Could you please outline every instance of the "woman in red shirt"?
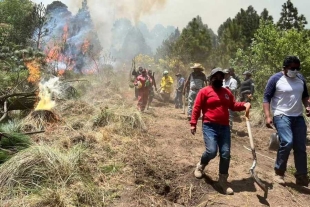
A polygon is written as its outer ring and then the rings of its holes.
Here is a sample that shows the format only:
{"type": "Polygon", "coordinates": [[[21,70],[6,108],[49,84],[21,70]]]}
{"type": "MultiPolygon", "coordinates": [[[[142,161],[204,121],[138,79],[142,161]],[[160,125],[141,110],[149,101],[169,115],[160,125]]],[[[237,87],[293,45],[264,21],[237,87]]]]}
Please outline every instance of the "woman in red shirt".
{"type": "Polygon", "coordinates": [[[202,178],[204,169],[208,165],[209,161],[215,158],[219,149],[220,158],[219,169],[219,182],[224,194],[233,195],[233,190],[227,186],[228,171],[230,162],[230,153],[231,143],[229,121],[229,109],[233,111],[243,111],[250,107],[250,103],[236,102],[234,97],[230,91],[222,86],[224,77],[224,74],[221,68],[216,68],[211,71],[210,78],[210,85],[200,90],[195,101],[195,102],[190,123],[191,125],[191,133],[195,136],[197,121],[202,110],[203,115],[202,120],[203,124],[202,125],[203,134],[206,150],[202,155],[200,162],[198,163],[194,173],[196,178],[202,178]]]}

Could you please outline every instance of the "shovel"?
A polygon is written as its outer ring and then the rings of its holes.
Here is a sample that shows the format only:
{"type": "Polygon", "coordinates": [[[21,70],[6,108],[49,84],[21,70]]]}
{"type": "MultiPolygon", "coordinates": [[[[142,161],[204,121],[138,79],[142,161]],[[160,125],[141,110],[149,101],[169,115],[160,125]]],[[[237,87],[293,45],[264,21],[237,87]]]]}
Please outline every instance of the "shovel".
{"type": "Polygon", "coordinates": [[[255,172],[254,171],[256,166],[257,160],[254,144],[252,135],[250,123],[249,118],[249,110],[247,110],[245,115],[247,128],[250,142],[250,145],[252,153],[253,159],[253,163],[250,169],[251,176],[255,179],[254,180],[258,185],[264,192],[264,198],[267,198],[268,194],[268,187],[264,184],[262,182],[257,176],[255,172]]]}

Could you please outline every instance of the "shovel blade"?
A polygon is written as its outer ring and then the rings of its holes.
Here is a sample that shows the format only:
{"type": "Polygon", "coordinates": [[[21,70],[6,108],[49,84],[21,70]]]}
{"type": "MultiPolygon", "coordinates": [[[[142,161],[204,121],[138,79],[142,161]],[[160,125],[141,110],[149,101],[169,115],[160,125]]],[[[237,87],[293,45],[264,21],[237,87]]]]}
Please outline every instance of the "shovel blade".
{"type": "Polygon", "coordinates": [[[268,188],[258,177],[254,171],[254,169],[250,169],[251,176],[252,176],[255,182],[264,192],[264,198],[267,198],[268,194],[268,188]]]}

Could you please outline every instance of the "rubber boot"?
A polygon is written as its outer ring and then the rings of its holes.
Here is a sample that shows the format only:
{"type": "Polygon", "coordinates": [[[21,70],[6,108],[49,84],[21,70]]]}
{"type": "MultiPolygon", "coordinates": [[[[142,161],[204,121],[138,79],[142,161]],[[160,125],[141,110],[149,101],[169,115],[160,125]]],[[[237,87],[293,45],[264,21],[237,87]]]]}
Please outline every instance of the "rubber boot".
{"type": "Polygon", "coordinates": [[[233,189],[229,187],[228,186],[227,180],[228,176],[228,174],[219,174],[219,180],[218,182],[224,194],[229,195],[233,195],[234,193],[233,189]]]}
{"type": "Polygon", "coordinates": [[[202,178],[204,173],[205,172],[203,172],[206,166],[207,165],[202,164],[199,162],[196,167],[195,171],[194,172],[195,177],[198,179],[202,178]]]}
{"type": "Polygon", "coordinates": [[[307,187],[308,187],[309,183],[309,179],[307,175],[306,174],[304,175],[295,175],[296,179],[296,185],[307,187]]]}

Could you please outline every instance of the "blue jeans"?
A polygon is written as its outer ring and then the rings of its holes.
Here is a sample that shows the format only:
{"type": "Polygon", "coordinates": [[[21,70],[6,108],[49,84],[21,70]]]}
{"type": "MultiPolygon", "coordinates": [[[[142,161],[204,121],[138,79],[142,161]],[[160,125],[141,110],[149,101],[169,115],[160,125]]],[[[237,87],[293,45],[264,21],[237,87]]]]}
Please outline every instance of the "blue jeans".
{"type": "Polygon", "coordinates": [[[228,172],[230,161],[230,153],[231,143],[230,132],[230,128],[231,127],[222,125],[211,123],[203,123],[202,130],[203,128],[203,136],[205,144],[206,150],[202,155],[201,160],[201,164],[208,165],[209,161],[215,158],[217,154],[218,148],[219,150],[220,158],[219,169],[219,173],[222,174],[228,174],[228,172]]]}
{"type": "Polygon", "coordinates": [[[287,162],[292,148],[294,151],[294,159],[296,171],[296,175],[303,175],[307,174],[307,160],[306,145],[307,127],[304,120],[303,116],[293,117],[282,115],[273,117],[274,124],[278,132],[280,144],[278,151],[276,160],[275,165],[275,170],[277,170],[284,173],[287,168],[287,162]]]}

